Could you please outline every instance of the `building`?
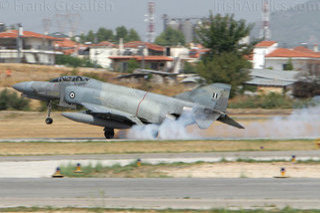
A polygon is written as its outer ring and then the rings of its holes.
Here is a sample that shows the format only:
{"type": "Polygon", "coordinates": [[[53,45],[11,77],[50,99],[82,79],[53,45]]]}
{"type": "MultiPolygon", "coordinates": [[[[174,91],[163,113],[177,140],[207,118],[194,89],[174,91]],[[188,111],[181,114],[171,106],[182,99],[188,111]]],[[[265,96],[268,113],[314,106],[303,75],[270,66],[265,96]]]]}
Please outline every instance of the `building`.
{"type": "Polygon", "coordinates": [[[260,69],[283,70],[287,70],[289,64],[293,66],[294,70],[301,71],[320,71],[320,52],[318,52],[318,47],[319,46],[315,45],[314,50],[309,49],[303,46],[300,46],[292,49],[286,48],[279,48],[277,42],[273,41],[262,41],[255,46],[253,53],[252,61],[254,69],[260,69]]]}
{"type": "Polygon", "coordinates": [[[253,68],[256,69],[262,69],[266,68],[265,57],[272,52],[278,48],[278,43],[274,41],[262,41],[255,46],[253,53],[253,68]]]}
{"type": "Polygon", "coordinates": [[[82,44],[78,43],[73,41],[68,38],[61,38],[60,40],[56,41],[54,41],[54,46],[55,50],[63,52],[63,54],[68,55],[76,55],[77,53],[77,51],[82,44]]]}
{"type": "Polygon", "coordinates": [[[113,61],[112,66],[113,70],[121,72],[126,72],[128,69],[128,64],[130,60],[134,60],[141,64],[141,68],[142,67],[146,69],[149,69],[168,72],[170,68],[172,68],[173,57],[163,56],[140,56],[134,55],[136,56],[110,56],[109,58],[113,61]]]}
{"type": "Polygon", "coordinates": [[[309,71],[312,69],[319,69],[320,67],[320,54],[311,50],[307,51],[306,50],[302,51],[301,52],[301,47],[293,49],[281,48],[277,49],[265,56],[265,66],[276,70],[285,70],[289,63],[292,63],[294,70],[301,71],[309,71]]]}
{"type": "Polygon", "coordinates": [[[298,81],[298,76],[300,72],[298,71],[287,71],[275,70],[255,69],[251,69],[250,72],[251,80],[246,82],[245,84],[248,85],[256,86],[257,87],[257,91],[261,93],[268,93],[272,92],[279,93],[285,93],[294,83],[298,81]]]}
{"type": "Polygon", "coordinates": [[[108,57],[112,62],[112,68],[117,71],[124,72],[128,71],[128,63],[130,60],[134,60],[141,64],[142,68],[168,72],[172,70],[174,58],[170,56],[170,50],[162,46],[147,42],[138,41],[134,41],[123,44],[120,41],[120,43],[116,51],[110,51],[110,56],[108,57]]]}
{"type": "Polygon", "coordinates": [[[112,64],[112,59],[108,58],[111,56],[114,56],[118,54],[119,51],[118,46],[112,43],[107,41],[104,41],[97,44],[90,45],[89,48],[89,57],[90,61],[97,63],[99,65],[104,68],[110,68],[112,64]]]}
{"type": "Polygon", "coordinates": [[[24,31],[21,29],[18,30],[11,30],[0,33],[0,62],[5,63],[16,63],[18,62],[34,64],[42,64],[51,65],[55,64],[55,56],[62,53],[55,50],[54,47],[54,42],[58,39],[53,37],[44,35],[29,31],[24,31]]]}
{"type": "Polygon", "coordinates": [[[161,55],[159,56],[165,55],[165,52],[166,48],[162,46],[147,42],[138,41],[134,41],[132,42],[124,43],[123,48],[121,44],[119,46],[120,54],[123,55],[141,55],[150,56],[161,55]]]}

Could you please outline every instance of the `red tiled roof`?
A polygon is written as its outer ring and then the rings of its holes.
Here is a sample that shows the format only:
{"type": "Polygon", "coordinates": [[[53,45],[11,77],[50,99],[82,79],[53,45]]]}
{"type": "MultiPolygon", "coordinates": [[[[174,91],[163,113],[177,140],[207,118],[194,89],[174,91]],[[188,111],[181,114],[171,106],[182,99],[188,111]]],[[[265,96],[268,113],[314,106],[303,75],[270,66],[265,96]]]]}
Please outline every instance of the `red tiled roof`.
{"type": "MultiPolygon", "coordinates": [[[[61,39],[57,38],[41,34],[29,31],[23,31],[23,38],[39,38],[53,40],[59,40],[61,39]]],[[[11,30],[9,31],[8,31],[0,33],[0,38],[17,38],[18,36],[18,30],[11,30]]]]}
{"type": "Polygon", "coordinates": [[[262,41],[255,46],[256,47],[269,47],[277,43],[278,42],[272,41],[262,41]]]}
{"type": "Polygon", "coordinates": [[[132,42],[131,42],[124,44],[124,47],[127,48],[139,48],[137,47],[145,45],[148,49],[150,49],[156,51],[162,51],[162,52],[164,51],[164,47],[159,45],[154,44],[146,42],[138,41],[134,41],[132,42]]]}
{"type": "Polygon", "coordinates": [[[110,47],[114,47],[118,46],[108,41],[103,41],[97,44],[93,44],[90,46],[104,46],[110,47]]]}
{"type": "Polygon", "coordinates": [[[54,44],[56,46],[64,48],[73,48],[79,46],[77,45],[81,45],[80,44],[69,39],[65,38],[59,41],[55,41],[54,44]]]}
{"type": "Polygon", "coordinates": [[[297,46],[299,47],[295,47],[294,50],[302,52],[311,53],[316,53],[314,51],[307,48],[303,46],[297,46]]]}
{"type": "Polygon", "coordinates": [[[144,60],[149,61],[173,61],[173,58],[165,56],[143,56],[145,57],[141,56],[112,56],[108,58],[111,58],[109,59],[120,60],[127,60],[134,59],[140,61],[144,60]]]}
{"type": "Polygon", "coordinates": [[[70,55],[74,53],[75,51],[76,53],[76,49],[68,49],[66,50],[60,50],[62,51],[64,55],[70,55]]]}
{"type": "Polygon", "coordinates": [[[298,51],[296,50],[292,50],[284,48],[279,48],[277,49],[266,56],[267,57],[277,57],[294,58],[320,58],[320,55],[313,52],[309,53],[309,52],[298,51]]]}

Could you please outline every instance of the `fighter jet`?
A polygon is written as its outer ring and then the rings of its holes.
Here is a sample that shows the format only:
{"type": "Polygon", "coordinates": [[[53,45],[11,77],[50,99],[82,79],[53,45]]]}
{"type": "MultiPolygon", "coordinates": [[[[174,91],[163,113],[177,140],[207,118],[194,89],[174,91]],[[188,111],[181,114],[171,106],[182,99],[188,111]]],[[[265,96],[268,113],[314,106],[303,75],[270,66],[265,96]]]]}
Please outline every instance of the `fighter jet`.
{"type": "MultiPolygon", "coordinates": [[[[13,88],[21,92],[24,97],[45,101],[48,103],[48,112],[45,121],[48,125],[52,124],[53,120],[50,116],[53,101],[58,100],[60,106],[74,109],[78,106],[87,110],[76,112],[66,112],[62,113],[63,116],[74,121],[104,127],[104,134],[107,139],[114,139],[114,129],[128,129],[136,125],[143,125],[154,124],[159,125],[167,119],[175,120],[180,118],[183,114],[187,113],[191,114],[190,118],[186,125],[196,124],[202,129],[208,129],[215,120],[241,129],[245,128],[229,117],[226,113],[231,86],[219,83],[201,87],[195,89],[178,95],[173,97],[166,96],[145,91],[103,82],[90,78],[79,76],[64,76],[52,80],[48,82],[38,81],[24,82],[13,85],[13,88]]],[[[157,137],[158,133],[157,131],[154,136],[157,137]]]]}

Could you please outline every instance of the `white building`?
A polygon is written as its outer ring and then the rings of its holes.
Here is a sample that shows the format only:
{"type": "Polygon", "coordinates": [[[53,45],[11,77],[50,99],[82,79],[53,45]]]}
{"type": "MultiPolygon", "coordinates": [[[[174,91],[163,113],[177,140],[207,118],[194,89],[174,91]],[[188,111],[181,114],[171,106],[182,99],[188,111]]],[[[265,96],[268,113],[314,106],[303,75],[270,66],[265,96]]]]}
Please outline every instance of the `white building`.
{"type": "Polygon", "coordinates": [[[0,62],[5,63],[14,63],[19,62],[35,64],[44,64],[51,65],[55,64],[55,55],[63,53],[54,50],[53,41],[57,40],[57,38],[52,37],[32,32],[28,31],[22,31],[22,29],[20,33],[21,43],[18,51],[17,37],[18,39],[18,30],[11,30],[4,32],[0,33],[0,62]]]}
{"type": "Polygon", "coordinates": [[[274,41],[262,41],[255,46],[253,54],[253,68],[256,69],[263,69],[267,68],[265,59],[266,55],[267,55],[274,51],[278,48],[278,43],[274,41]]]}
{"type": "Polygon", "coordinates": [[[117,55],[119,50],[118,51],[117,45],[107,41],[103,41],[98,44],[91,45],[89,48],[89,55],[90,61],[95,62],[104,68],[110,68],[112,63],[112,60],[108,57],[117,55]]]}
{"type": "Polygon", "coordinates": [[[294,70],[301,71],[310,71],[313,69],[319,69],[320,61],[320,54],[318,53],[303,47],[298,47],[294,49],[280,48],[279,48],[269,54],[265,56],[265,65],[267,68],[271,68],[275,70],[286,70],[286,65],[287,67],[288,63],[292,63],[293,67],[294,70]]]}

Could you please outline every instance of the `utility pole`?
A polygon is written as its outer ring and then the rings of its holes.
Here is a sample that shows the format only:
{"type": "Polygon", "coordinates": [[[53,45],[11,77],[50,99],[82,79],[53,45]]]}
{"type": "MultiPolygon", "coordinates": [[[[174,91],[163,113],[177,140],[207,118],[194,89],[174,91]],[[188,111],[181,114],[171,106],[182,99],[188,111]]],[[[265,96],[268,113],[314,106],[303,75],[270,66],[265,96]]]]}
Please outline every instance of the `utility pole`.
{"type": "Polygon", "coordinates": [[[18,57],[17,58],[17,63],[21,63],[22,61],[22,52],[23,44],[22,40],[23,32],[23,28],[21,23],[19,23],[18,25],[18,29],[17,42],[16,40],[17,44],[17,53],[18,57]]]}
{"type": "Polygon", "coordinates": [[[145,58],[144,51],[146,47],[144,43],[143,45],[138,48],[140,49],[142,58],[141,63],[141,68],[142,70],[145,69],[145,58]]]}
{"type": "Polygon", "coordinates": [[[155,2],[149,2],[148,5],[148,9],[147,20],[148,24],[147,31],[148,42],[153,42],[155,33],[155,2]]]}

